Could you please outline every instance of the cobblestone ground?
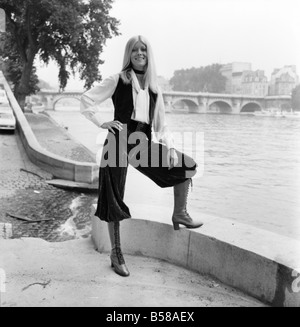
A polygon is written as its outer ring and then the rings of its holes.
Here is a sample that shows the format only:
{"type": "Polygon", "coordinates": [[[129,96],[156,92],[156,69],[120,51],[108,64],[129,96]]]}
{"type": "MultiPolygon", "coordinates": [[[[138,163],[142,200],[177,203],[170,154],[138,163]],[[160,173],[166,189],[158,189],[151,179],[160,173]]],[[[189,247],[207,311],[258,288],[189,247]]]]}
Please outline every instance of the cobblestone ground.
{"type": "Polygon", "coordinates": [[[79,193],[54,187],[46,183],[46,180],[51,179],[51,175],[33,164],[26,155],[16,130],[15,135],[0,132],[0,222],[11,223],[13,228],[13,238],[26,237],[36,237],[44,239],[48,241],[63,241],[82,237],[86,237],[90,235],[91,227],[90,219],[91,215],[91,205],[95,200],[96,195],[79,193]],[[38,222],[32,223],[11,217],[9,214],[35,219],[52,219],[42,222],[38,222]]]}

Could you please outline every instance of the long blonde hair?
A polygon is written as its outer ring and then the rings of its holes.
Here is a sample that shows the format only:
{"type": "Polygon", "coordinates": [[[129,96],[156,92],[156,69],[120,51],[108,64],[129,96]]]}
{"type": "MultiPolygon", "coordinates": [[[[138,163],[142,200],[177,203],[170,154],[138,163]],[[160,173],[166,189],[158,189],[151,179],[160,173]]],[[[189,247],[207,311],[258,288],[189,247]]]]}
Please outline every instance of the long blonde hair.
{"type": "Polygon", "coordinates": [[[131,57],[132,51],[135,45],[139,41],[146,45],[147,51],[147,66],[145,74],[145,81],[149,86],[152,91],[156,93],[158,92],[158,88],[156,71],[154,59],[152,49],[150,44],[148,40],[144,37],[140,35],[138,35],[129,39],[126,45],[123,60],[123,65],[121,70],[120,75],[123,81],[127,84],[131,83],[131,76],[130,72],[132,68],[131,57]]]}

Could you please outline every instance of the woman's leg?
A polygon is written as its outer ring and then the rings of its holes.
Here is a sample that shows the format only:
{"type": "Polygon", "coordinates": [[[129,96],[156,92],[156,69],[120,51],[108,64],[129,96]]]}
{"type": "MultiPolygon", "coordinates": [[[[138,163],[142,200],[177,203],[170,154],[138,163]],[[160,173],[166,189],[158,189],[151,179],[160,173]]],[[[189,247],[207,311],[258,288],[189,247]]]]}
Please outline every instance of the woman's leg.
{"type": "MultiPolygon", "coordinates": [[[[175,230],[179,230],[179,224],[183,225],[187,228],[198,228],[204,224],[198,219],[192,219],[188,213],[186,208],[187,204],[188,192],[191,181],[191,177],[195,175],[197,164],[192,158],[176,150],[177,155],[179,159],[178,165],[171,169],[168,168],[167,157],[167,148],[162,144],[151,142],[149,147],[139,154],[139,156],[146,156],[146,152],[147,150],[148,162],[143,166],[133,166],[138,170],[148,177],[161,187],[174,187],[174,210],[172,218],[173,225],[175,230]]],[[[130,159],[129,162],[131,164],[135,161],[130,159]]]]}
{"type": "Polygon", "coordinates": [[[121,250],[120,229],[120,221],[130,217],[130,213],[128,208],[123,201],[125,186],[127,167],[107,167],[109,166],[100,168],[99,183],[99,193],[97,209],[95,215],[108,223],[108,230],[111,243],[111,253],[110,257],[112,266],[117,274],[124,276],[129,276],[129,272],[126,266],[124,258],[121,250]]]}
{"type": "MultiPolygon", "coordinates": [[[[121,250],[120,229],[120,221],[131,217],[129,210],[123,200],[124,196],[127,171],[127,166],[125,165],[120,167],[112,164],[106,161],[105,152],[103,151],[102,155],[101,166],[99,172],[99,179],[98,200],[97,209],[95,215],[99,217],[102,220],[108,222],[108,231],[111,243],[111,253],[110,257],[111,261],[111,265],[114,269],[116,273],[122,276],[129,276],[129,272],[126,266],[124,258],[121,250]]],[[[117,151],[116,154],[116,158],[119,159],[120,155],[117,151]]],[[[114,147],[109,150],[115,151],[114,147]]],[[[116,164],[120,163],[116,160],[116,164]]],[[[107,144],[108,140],[104,143],[107,144]]]]}
{"type": "Polygon", "coordinates": [[[174,209],[172,219],[174,230],[179,230],[179,224],[183,225],[187,228],[197,228],[203,225],[202,221],[198,220],[192,219],[187,211],[187,202],[189,187],[191,182],[190,178],[185,181],[181,183],[174,186],[174,209]]]}
{"type": "MultiPolygon", "coordinates": [[[[99,174],[98,203],[95,215],[97,216],[102,220],[109,222],[119,221],[130,217],[130,213],[128,208],[123,201],[127,171],[127,163],[126,165],[127,155],[126,151],[121,149],[119,137],[110,132],[109,131],[107,138],[104,143],[101,160],[99,174]],[[119,164],[124,161],[124,166],[119,164]]],[[[121,139],[121,145],[125,142],[121,139]]]]}
{"type": "Polygon", "coordinates": [[[111,248],[112,248],[110,257],[111,259],[111,265],[114,269],[116,273],[122,276],[126,277],[130,274],[126,265],[125,262],[122,252],[121,248],[120,233],[120,222],[111,222],[109,223],[108,224],[108,230],[110,238],[111,244],[111,248]]]}
{"type": "Polygon", "coordinates": [[[123,201],[125,189],[125,185],[127,173],[127,167],[111,167],[107,166],[100,168],[99,179],[98,200],[97,207],[95,215],[99,217],[102,220],[108,222],[116,222],[131,217],[129,209],[123,201]]]}

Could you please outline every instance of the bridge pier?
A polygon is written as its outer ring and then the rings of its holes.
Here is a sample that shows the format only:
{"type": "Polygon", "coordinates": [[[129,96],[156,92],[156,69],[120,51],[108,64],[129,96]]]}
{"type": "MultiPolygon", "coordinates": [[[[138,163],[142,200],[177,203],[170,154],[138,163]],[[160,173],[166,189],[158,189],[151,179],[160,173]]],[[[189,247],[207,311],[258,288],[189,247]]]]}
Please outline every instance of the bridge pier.
{"type": "Polygon", "coordinates": [[[166,101],[165,103],[164,101],[165,108],[165,112],[169,113],[170,112],[172,111],[172,105],[171,101],[166,101]]]}
{"type": "Polygon", "coordinates": [[[239,100],[234,99],[233,101],[232,99],[232,112],[230,113],[235,114],[240,114],[241,108],[241,101],[239,100]]]}
{"type": "Polygon", "coordinates": [[[198,113],[207,113],[208,109],[208,100],[206,99],[202,99],[202,101],[199,100],[198,113]]]}
{"type": "Polygon", "coordinates": [[[52,110],[54,109],[53,105],[53,101],[52,97],[46,97],[45,102],[44,100],[45,110],[52,110]]]}

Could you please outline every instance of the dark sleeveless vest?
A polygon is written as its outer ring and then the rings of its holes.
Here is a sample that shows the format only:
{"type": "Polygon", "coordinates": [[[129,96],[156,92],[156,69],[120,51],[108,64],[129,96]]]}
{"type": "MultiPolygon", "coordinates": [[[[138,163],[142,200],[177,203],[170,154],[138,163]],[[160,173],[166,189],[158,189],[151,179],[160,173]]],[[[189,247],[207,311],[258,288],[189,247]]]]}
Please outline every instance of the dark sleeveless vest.
{"type": "MultiPolygon", "coordinates": [[[[115,108],[114,115],[114,120],[117,120],[124,124],[128,124],[130,122],[132,114],[134,107],[132,91],[132,85],[124,83],[120,76],[118,83],[114,93],[112,96],[112,100],[115,108]]],[[[150,127],[152,124],[157,97],[157,95],[149,89],[150,102],[149,115],[150,127]]]]}

